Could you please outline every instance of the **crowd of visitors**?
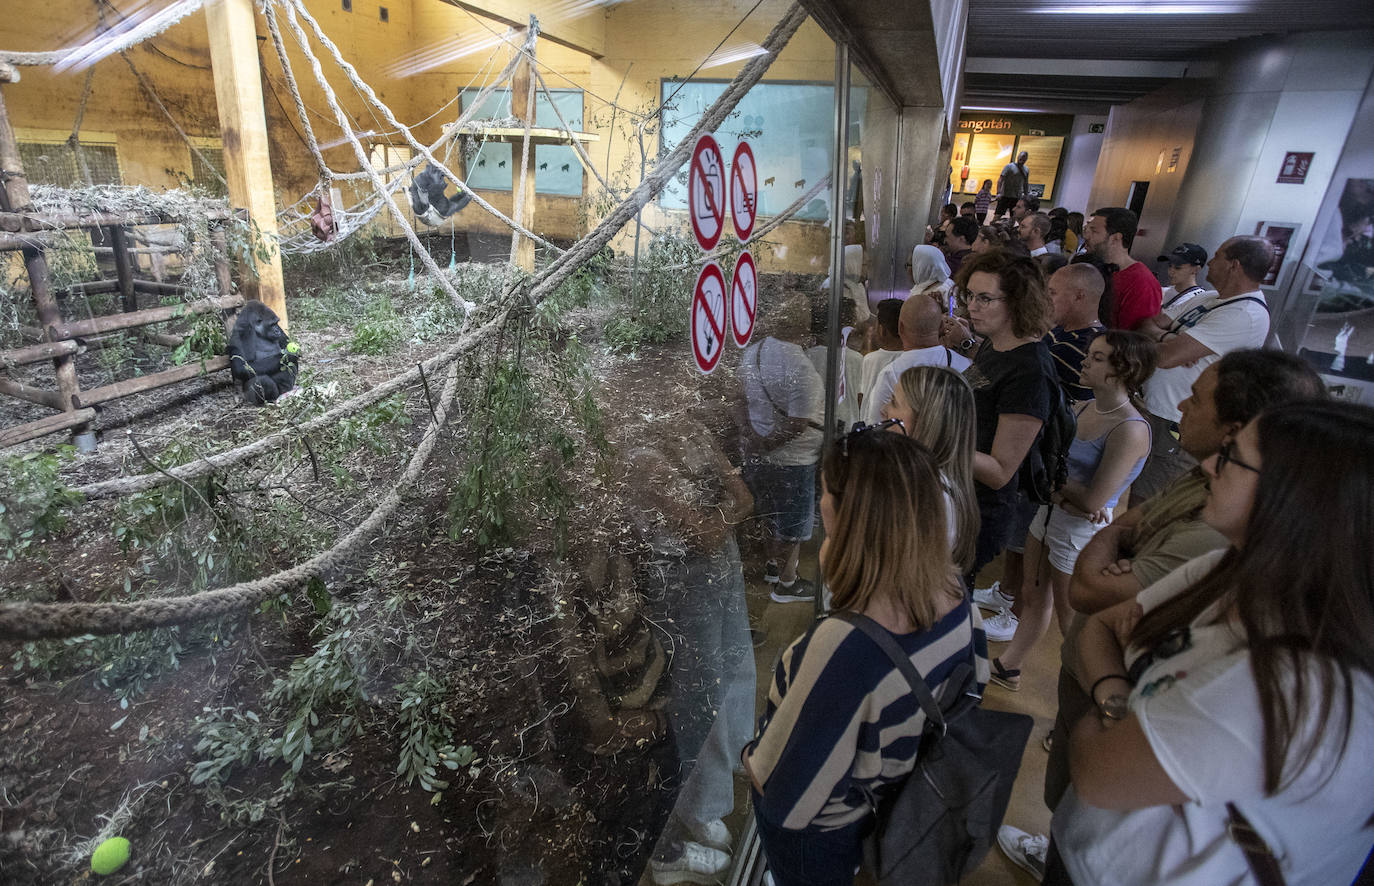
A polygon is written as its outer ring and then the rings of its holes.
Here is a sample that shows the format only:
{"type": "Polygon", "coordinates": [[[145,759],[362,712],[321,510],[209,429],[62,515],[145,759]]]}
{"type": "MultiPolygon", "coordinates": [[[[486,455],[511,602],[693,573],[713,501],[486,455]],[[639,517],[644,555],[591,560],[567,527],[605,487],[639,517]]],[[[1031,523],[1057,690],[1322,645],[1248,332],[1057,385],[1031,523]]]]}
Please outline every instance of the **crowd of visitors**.
{"type": "MultiPolygon", "coordinates": [[[[1021,665],[1057,620],[1064,642],[1044,795],[1054,817],[1049,836],[1004,825],[997,839],[1004,853],[1044,883],[1350,883],[1374,846],[1374,693],[1374,547],[1374,408],[1329,401],[1320,377],[1301,359],[1267,348],[1270,314],[1259,284],[1273,256],[1267,240],[1237,235],[1214,248],[1182,242],[1162,257],[1169,288],[1130,253],[1139,220],[1128,208],[1044,212],[1028,189],[1024,153],[992,180],[964,207],[949,205],[909,260],[910,293],[878,302],[847,348],[862,352],[843,389],[860,421],[822,452],[822,373],[805,355],[797,321],[772,324],[743,357],[745,477],[771,528],[764,574],[778,602],[813,600],[816,588],[798,573],[798,546],[811,536],[816,491],[823,534],[817,579],[829,609],[867,615],[890,634],[938,697],[957,665],[972,664],[979,687],[1022,688],[1021,665]],[[1065,468],[1047,501],[1029,480],[1033,461],[1065,468]],[[1000,558],[1000,582],[977,588],[979,574],[1000,558]],[[1072,436],[1051,450],[1067,409],[1072,436]]],[[[740,754],[774,884],[850,884],[884,799],[919,765],[928,718],[883,648],[845,618],[825,618],[788,646],[777,663],[757,731],[740,754]]]]}

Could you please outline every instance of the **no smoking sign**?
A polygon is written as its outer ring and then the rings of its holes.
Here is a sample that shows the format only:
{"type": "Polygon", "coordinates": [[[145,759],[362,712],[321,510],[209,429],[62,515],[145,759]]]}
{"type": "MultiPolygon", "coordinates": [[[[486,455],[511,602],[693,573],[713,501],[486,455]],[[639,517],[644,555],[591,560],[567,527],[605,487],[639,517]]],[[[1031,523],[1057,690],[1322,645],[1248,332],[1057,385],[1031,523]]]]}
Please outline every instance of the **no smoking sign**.
{"type": "Polygon", "coordinates": [[[724,158],[716,140],[710,134],[702,134],[694,147],[689,173],[688,191],[689,213],[692,229],[698,243],[702,249],[708,251],[714,248],[718,242],[724,227],[727,195],[724,158]]]}
{"type": "Polygon", "coordinates": [[[732,159],[731,188],[730,187],[732,221],[735,233],[741,243],[747,243],[754,229],[758,207],[758,179],[757,166],[753,153],[747,141],[741,141],[737,146],[732,159]]]}
{"type": "Polygon", "coordinates": [[[731,289],[730,324],[733,338],[738,347],[744,347],[750,342],[757,312],[758,292],[757,269],[750,251],[743,251],[735,265],[731,289]]]}
{"type": "Polygon", "coordinates": [[[698,369],[705,374],[711,373],[718,363],[725,344],[725,338],[727,334],[729,305],[727,299],[726,284],[722,269],[716,262],[708,262],[701,271],[695,286],[690,317],[690,332],[694,358],[698,369]]]}

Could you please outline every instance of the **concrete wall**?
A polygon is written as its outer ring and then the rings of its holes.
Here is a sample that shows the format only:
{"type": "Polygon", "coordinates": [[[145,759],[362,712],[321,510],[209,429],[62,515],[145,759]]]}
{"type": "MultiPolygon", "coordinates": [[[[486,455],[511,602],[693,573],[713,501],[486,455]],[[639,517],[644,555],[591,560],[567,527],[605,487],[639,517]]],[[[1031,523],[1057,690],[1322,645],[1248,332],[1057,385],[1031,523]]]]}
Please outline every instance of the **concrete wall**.
{"type": "MultiPolygon", "coordinates": [[[[1124,205],[1131,180],[1152,182],[1133,255],[1140,260],[1153,260],[1165,246],[1182,241],[1196,242],[1211,250],[1233,234],[1253,234],[1259,222],[1296,222],[1302,226],[1290,244],[1290,256],[1301,254],[1374,66],[1374,36],[1367,32],[1305,34],[1240,42],[1220,58],[1220,75],[1210,80],[1187,79],[1113,111],[1090,198],[1092,205],[1124,205]],[[1305,184],[1279,184],[1275,181],[1288,151],[1314,152],[1313,162],[1305,184]],[[1168,172],[1174,149],[1180,153],[1177,171],[1168,172]]],[[[1297,262],[1287,260],[1277,286],[1285,288],[1297,262]]]]}
{"type": "Polygon", "coordinates": [[[1071,133],[1066,140],[1056,187],[1057,194],[1053,205],[1065,207],[1071,211],[1090,212],[1093,207],[1088,206],[1092,187],[1106,132],[1093,133],[1088,130],[1097,123],[1105,126],[1109,119],[1104,116],[1079,116],[1074,117],[1071,133]]]}

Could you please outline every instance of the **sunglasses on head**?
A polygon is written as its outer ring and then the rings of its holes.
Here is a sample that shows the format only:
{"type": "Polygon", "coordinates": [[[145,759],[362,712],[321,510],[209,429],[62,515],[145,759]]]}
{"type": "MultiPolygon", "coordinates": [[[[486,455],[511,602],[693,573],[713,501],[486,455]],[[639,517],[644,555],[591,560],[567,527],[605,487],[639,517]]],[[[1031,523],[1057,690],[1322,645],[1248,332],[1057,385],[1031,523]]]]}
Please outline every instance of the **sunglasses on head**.
{"type": "Polygon", "coordinates": [[[840,441],[842,455],[847,458],[850,441],[868,432],[878,430],[886,430],[895,425],[905,433],[904,423],[900,419],[892,418],[873,424],[868,424],[862,421],[854,423],[850,431],[840,441]]]}

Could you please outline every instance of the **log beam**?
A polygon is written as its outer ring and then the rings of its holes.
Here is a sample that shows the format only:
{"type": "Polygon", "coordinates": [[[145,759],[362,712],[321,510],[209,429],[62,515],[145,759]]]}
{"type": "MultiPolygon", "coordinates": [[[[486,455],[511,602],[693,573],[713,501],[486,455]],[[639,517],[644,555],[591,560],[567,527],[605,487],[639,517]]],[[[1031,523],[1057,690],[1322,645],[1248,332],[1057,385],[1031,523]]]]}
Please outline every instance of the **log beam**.
{"type": "Polygon", "coordinates": [[[153,374],[129,379],[78,394],[76,406],[87,407],[173,384],[199,376],[203,374],[207,375],[228,369],[231,360],[226,356],[218,356],[205,361],[185,365],[153,374]]]}
{"type": "Polygon", "coordinates": [[[55,341],[93,336],[112,331],[148,325],[181,317],[218,310],[231,310],[243,305],[242,297],[233,296],[228,298],[214,298],[174,305],[164,306],[70,322],[55,324],[49,327],[49,337],[55,341]]]}
{"type": "Polygon", "coordinates": [[[39,437],[87,424],[96,417],[96,410],[91,407],[70,412],[54,415],[35,421],[6,428],[0,430],[0,448],[11,446],[39,437]]]}
{"type": "MultiPolygon", "coordinates": [[[[264,238],[275,245],[277,232],[275,198],[269,155],[253,0],[220,0],[207,6],[205,10],[230,202],[232,206],[246,208],[264,238]]],[[[256,285],[250,284],[251,274],[241,278],[248,295],[261,301],[277,315],[284,330],[289,328],[280,254],[274,246],[270,260],[258,262],[256,285]]]]}

